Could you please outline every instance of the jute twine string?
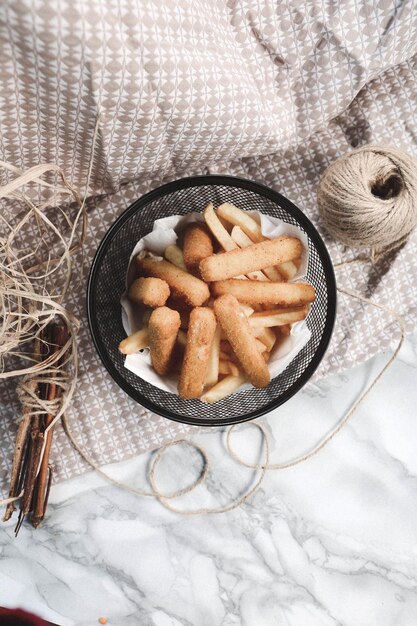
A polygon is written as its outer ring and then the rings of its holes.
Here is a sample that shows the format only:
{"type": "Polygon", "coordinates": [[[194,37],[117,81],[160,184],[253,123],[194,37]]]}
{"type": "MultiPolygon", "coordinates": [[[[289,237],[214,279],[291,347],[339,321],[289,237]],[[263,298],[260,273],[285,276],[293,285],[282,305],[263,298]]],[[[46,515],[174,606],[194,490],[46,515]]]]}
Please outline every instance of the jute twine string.
{"type": "MultiPolygon", "coordinates": [[[[64,395],[59,405],[39,400],[25,381],[20,387],[21,400],[35,413],[56,411],[56,416],[51,424],[50,429],[61,417],[66,434],[74,447],[85,461],[109,482],[125,490],[141,496],[157,498],[166,509],[181,515],[213,514],[231,511],[249,500],[260,487],[267,470],[276,470],[289,468],[309,460],[320,452],[348,422],[396,358],[404,340],[405,332],[403,319],[389,308],[371,301],[360,295],[338,288],[340,294],[385,311],[399,326],[400,338],[395,351],[381,370],[344,416],[316,446],[296,458],[284,463],[270,463],[270,441],[264,427],[257,421],[248,425],[259,430],[262,438],[261,444],[263,459],[261,463],[250,463],[241,458],[232,445],[232,435],[237,426],[226,429],[226,447],[231,458],[242,466],[255,471],[254,483],[241,495],[228,504],[219,507],[184,510],[172,505],[172,500],[190,493],[205,481],[210,468],[210,461],[204,448],[186,439],[176,439],[159,448],[152,459],[147,477],[151,488],[147,491],[117,480],[100,468],[90,455],[78,442],[71,431],[66,411],[75,388],[78,361],[75,337],[79,323],[56,299],[40,296],[33,290],[30,274],[31,270],[23,269],[22,258],[13,256],[10,245],[4,245],[4,241],[0,241],[0,256],[19,269],[9,273],[0,266],[8,292],[0,294],[4,311],[4,302],[11,297],[20,304],[25,300],[32,300],[33,308],[26,310],[23,306],[7,313],[15,326],[15,339],[12,334],[9,346],[17,347],[16,334],[20,339],[29,337],[31,324],[49,323],[57,314],[64,320],[70,331],[70,338],[67,344],[55,357],[45,364],[44,377],[47,372],[54,375],[54,381],[63,387],[64,395]],[[158,485],[157,470],[162,459],[169,449],[180,445],[189,446],[199,454],[202,460],[202,471],[191,484],[172,493],[163,493],[158,485]],[[65,354],[66,370],[71,363],[71,369],[65,378],[56,366],[58,361],[65,354]]],[[[71,230],[70,246],[50,220],[45,218],[44,210],[49,207],[48,202],[36,208],[19,190],[21,185],[14,181],[5,186],[8,196],[25,200],[33,214],[44,222],[64,244],[64,252],[60,258],[37,266],[46,267],[45,278],[53,275],[54,269],[65,263],[71,268],[71,246],[80,220],[83,224],[81,242],[85,233],[86,220],[85,201],[93,164],[94,147],[98,124],[97,120],[85,194],[71,230]]],[[[368,241],[374,256],[375,250],[387,250],[398,246],[411,230],[413,219],[409,210],[406,229],[397,237],[399,231],[390,226],[389,233],[395,240],[380,242],[368,241]]],[[[25,174],[15,168],[7,166],[25,181],[38,180],[34,174],[46,173],[48,166],[37,166],[25,174]]],[[[42,380],[41,368],[36,364],[17,371],[0,373],[0,378],[20,374],[38,374],[42,380]]],[[[61,172],[54,165],[53,170],[58,171],[65,185],[56,192],[63,194],[71,190],[61,172]]],[[[360,257],[335,266],[338,270],[352,262],[367,262],[366,258],[360,257]]],[[[5,332],[7,326],[4,322],[0,334],[0,346],[5,332]]],[[[6,504],[19,498],[21,494],[17,498],[2,500],[0,504],[6,504]]],[[[61,292],[57,297],[61,302],[65,293],[61,292]]],[[[398,158],[397,167],[404,165],[398,158]]],[[[4,188],[0,188],[1,195],[4,195],[4,188]]],[[[21,226],[26,222],[23,217],[21,226]]],[[[411,188],[407,182],[407,191],[411,188]]]]}
{"type": "Polygon", "coordinates": [[[370,248],[372,257],[376,258],[402,245],[417,224],[417,160],[394,148],[382,146],[367,145],[357,149],[338,159],[326,169],[319,183],[317,200],[324,227],[337,240],[351,247],[370,248]]]}

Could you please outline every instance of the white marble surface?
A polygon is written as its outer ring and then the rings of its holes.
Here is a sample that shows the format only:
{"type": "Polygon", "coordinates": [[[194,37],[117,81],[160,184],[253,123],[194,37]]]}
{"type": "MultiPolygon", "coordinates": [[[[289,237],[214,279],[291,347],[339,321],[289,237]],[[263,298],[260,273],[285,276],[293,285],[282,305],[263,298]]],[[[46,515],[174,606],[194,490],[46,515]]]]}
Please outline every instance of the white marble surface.
{"type": "MultiPolygon", "coordinates": [[[[60,625],[92,626],[104,614],[110,626],[381,626],[415,626],[417,619],[417,334],[405,341],[399,358],[351,422],[326,449],[313,459],[293,469],[268,472],[262,487],[249,503],[227,514],[185,517],[168,512],[155,500],[139,497],[109,485],[94,472],[53,488],[47,521],[36,531],[25,525],[16,541],[11,523],[0,530],[0,605],[25,607],[60,625]]],[[[364,365],[309,387],[265,419],[274,441],[273,460],[289,459],[315,442],[335,423],[389,356],[381,355],[364,365]]],[[[182,506],[211,505],[228,502],[250,483],[254,473],[226,460],[221,433],[210,431],[197,438],[209,451],[213,467],[208,483],[209,494],[204,487],[181,500],[182,506]]],[[[165,489],[174,486],[173,477],[192,480],[191,460],[198,462],[196,455],[178,448],[161,467],[160,482],[165,489]]],[[[114,476],[144,486],[144,471],[150,457],[145,455],[109,469],[114,476]]],[[[246,427],[236,438],[236,445],[247,453],[259,443],[253,428],[246,427]]]]}

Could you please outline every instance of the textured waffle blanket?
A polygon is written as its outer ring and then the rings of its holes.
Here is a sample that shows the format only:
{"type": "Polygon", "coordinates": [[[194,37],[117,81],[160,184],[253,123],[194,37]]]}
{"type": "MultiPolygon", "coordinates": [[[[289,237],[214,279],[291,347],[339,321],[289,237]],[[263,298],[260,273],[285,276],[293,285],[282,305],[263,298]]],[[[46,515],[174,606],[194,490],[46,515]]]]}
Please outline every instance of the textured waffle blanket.
{"type": "MultiPolygon", "coordinates": [[[[138,196],[167,180],[201,173],[225,173],[254,179],[278,190],[300,207],[318,225],[315,194],[319,177],[327,165],[356,146],[369,143],[393,145],[412,154],[417,152],[417,5],[411,1],[347,0],[338,3],[262,0],[92,0],[77,1],[5,0],[0,6],[0,73],[1,159],[25,169],[41,162],[57,162],[80,192],[84,189],[96,115],[102,111],[89,203],[90,224],[83,269],[87,272],[93,253],[110,224],[138,196]]],[[[80,338],[81,368],[78,388],[69,416],[76,435],[98,463],[121,460],[193,429],[149,414],[118,389],[99,362],[90,340],[84,313],[85,281],[80,281],[67,303],[83,322],[80,338]]],[[[417,323],[414,279],[417,268],[417,232],[399,251],[370,269],[354,265],[340,271],[339,283],[401,312],[410,331],[417,323]]],[[[398,329],[382,311],[340,299],[335,336],[315,378],[353,366],[390,345],[398,329]]],[[[5,492],[5,480],[12,457],[15,430],[14,421],[19,412],[13,380],[0,385],[0,484],[5,492]]],[[[58,428],[52,454],[58,480],[73,476],[86,468],[58,428]]],[[[325,238],[334,261],[349,259],[353,254],[325,238]]]]}

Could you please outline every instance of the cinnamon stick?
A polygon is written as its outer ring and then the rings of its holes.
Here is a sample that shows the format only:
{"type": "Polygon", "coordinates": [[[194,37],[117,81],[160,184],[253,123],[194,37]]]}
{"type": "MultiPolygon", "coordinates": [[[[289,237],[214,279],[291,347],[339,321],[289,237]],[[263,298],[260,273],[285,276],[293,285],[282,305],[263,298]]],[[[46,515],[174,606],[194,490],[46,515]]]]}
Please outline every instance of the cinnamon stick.
{"type": "MultiPolygon", "coordinates": [[[[19,488],[22,481],[22,474],[24,473],[23,462],[27,446],[28,436],[30,430],[31,420],[31,408],[25,407],[23,411],[23,415],[18,427],[15,446],[12,463],[11,475],[9,489],[9,498],[19,496],[19,488]]],[[[5,513],[3,517],[3,521],[8,521],[11,517],[16,509],[15,503],[13,502],[7,505],[5,513]]],[[[40,340],[37,338],[34,345],[34,360],[40,361],[40,340]]],[[[34,394],[36,391],[36,384],[33,380],[28,383],[29,388],[34,394]]]]}
{"type": "MultiPolygon", "coordinates": [[[[15,536],[17,536],[25,518],[31,510],[32,506],[32,501],[35,488],[36,480],[44,439],[41,416],[38,414],[31,416],[30,432],[28,440],[28,445],[27,454],[22,468],[23,486],[23,494],[20,503],[20,508],[18,520],[15,529],[15,536]]],[[[40,347],[40,351],[41,361],[46,358],[48,349],[48,328],[41,333],[40,339],[44,340],[40,347]]],[[[38,395],[44,399],[46,390],[44,385],[40,385],[38,389],[38,395]]]]}
{"type": "MultiPolygon", "coordinates": [[[[47,432],[44,453],[37,481],[33,504],[33,512],[31,522],[36,529],[39,526],[45,514],[52,479],[53,469],[49,464],[49,458],[53,435],[53,428],[47,432]]],[[[59,325],[54,325],[51,330],[50,340],[54,353],[58,352],[65,344],[68,338],[68,333],[66,327],[59,325]]],[[[48,383],[46,397],[50,402],[61,396],[62,388],[54,383],[48,383]]],[[[44,424],[45,429],[50,425],[55,416],[51,414],[46,416],[44,424]]]]}

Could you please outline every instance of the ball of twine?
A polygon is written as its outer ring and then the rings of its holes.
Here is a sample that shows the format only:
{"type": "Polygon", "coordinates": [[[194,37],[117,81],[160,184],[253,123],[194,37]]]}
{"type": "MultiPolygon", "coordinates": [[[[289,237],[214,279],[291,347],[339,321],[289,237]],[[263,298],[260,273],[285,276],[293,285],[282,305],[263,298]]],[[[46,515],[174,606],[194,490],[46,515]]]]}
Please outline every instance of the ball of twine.
{"type": "Polygon", "coordinates": [[[404,153],[388,147],[364,146],[340,158],[327,168],[319,183],[317,200],[324,227],[336,240],[353,247],[367,247],[377,254],[397,248],[405,241],[412,230],[417,224],[417,161],[404,153]]]}

